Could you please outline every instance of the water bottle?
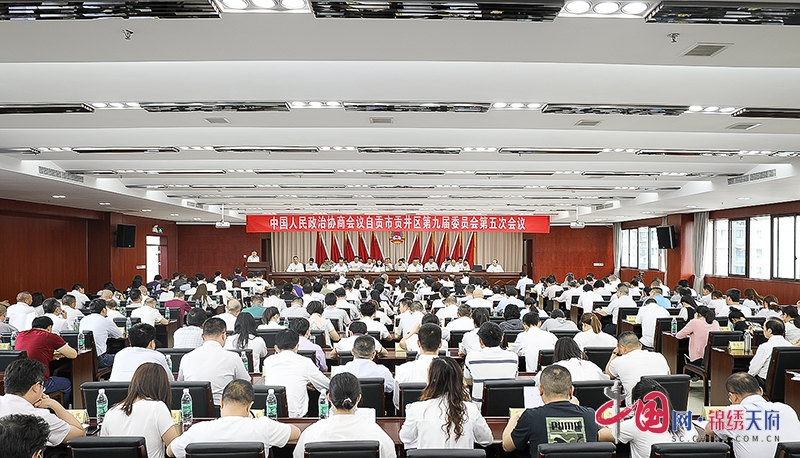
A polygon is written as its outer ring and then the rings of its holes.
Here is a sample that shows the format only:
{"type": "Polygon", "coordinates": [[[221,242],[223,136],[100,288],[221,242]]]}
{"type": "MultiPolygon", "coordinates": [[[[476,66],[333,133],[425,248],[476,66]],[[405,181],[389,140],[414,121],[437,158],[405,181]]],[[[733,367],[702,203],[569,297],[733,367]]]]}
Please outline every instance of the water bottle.
{"type": "Polygon", "coordinates": [[[105,415],[108,409],[108,400],[105,393],[105,389],[99,389],[98,394],[96,400],[97,424],[102,425],[105,415]]]}
{"type": "Polygon", "coordinates": [[[749,354],[752,350],[752,336],[748,329],[747,331],[744,332],[744,351],[749,354]]]}
{"type": "Polygon", "coordinates": [[[132,322],[130,317],[126,317],[125,328],[126,336],[127,336],[132,326],[132,322]]]}
{"type": "Polygon", "coordinates": [[[170,372],[173,372],[173,362],[170,354],[167,354],[165,355],[167,364],[169,368],[170,372]]]}
{"type": "Polygon", "coordinates": [[[77,337],[78,351],[80,353],[82,353],[86,351],[85,338],[85,336],[82,330],[80,330],[77,337]]]}
{"type": "Polygon", "coordinates": [[[249,372],[249,367],[248,360],[246,352],[242,351],[244,352],[241,352],[241,356],[242,362],[244,366],[246,371],[249,372]]]}
{"type": "Polygon", "coordinates": [[[673,317],[671,321],[670,331],[672,336],[675,336],[677,333],[677,321],[676,317],[673,317]]]}
{"type": "Polygon", "coordinates": [[[170,318],[170,309],[169,307],[165,307],[165,317],[168,321],[170,318]]]}
{"type": "Polygon", "coordinates": [[[189,388],[184,388],[183,393],[181,399],[181,418],[184,428],[187,428],[191,426],[193,422],[193,409],[192,398],[189,392],[189,388]]]}
{"type": "Polygon", "coordinates": [[[11,334],[10,341],[10,346],[13,351],[15,348],[17,336],[17,331],[13,331],[11,334]]]}
{"type": "Polygon", "coordinates": [[[277,398],[274,392],[274,389],[269,389],[267,398],[266,402],[267,414],[268,418],[275,420],[277,420],[278,414],[278,407],[277,398]]]}
{"type": "Polygon", "coordinates": [[[257,352],[253,352],[253,372],[259,372],[261,367],[260,362],[260,356],[257,352]]]}
{"type": "Polygon", "coordinates": [[[79,320],[75,319],[73,323],[73,331],[78,331],[79,329],[79,320]]]}
{"type": "Polygon", "coordinates": [[[328,418],[329,407],[326,390],[322,389],[320,393],[318,402],[318,406],[319,418],[322,419],[328,418]]]}

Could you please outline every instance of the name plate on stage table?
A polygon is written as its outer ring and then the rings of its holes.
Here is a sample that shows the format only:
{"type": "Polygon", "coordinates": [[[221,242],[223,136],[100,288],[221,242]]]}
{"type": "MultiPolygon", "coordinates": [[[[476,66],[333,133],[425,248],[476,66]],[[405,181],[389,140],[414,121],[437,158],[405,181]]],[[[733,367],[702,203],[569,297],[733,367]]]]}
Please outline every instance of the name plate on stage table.
{"type": "Polygon", "coordinates": [[[729,351],[733,352],[734,351],[744,351],[744,342],[742,341],[730,341],[728,347],[729,351]]]}

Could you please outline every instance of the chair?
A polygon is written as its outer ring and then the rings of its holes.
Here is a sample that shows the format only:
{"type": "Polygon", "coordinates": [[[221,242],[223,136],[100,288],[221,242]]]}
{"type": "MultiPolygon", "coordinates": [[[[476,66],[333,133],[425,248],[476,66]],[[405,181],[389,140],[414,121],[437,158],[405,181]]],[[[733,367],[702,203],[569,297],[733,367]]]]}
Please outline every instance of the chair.
{"type": "Polygon", "coordinates": [[[585,443],[562,443],[540,444],[538,449],[540,458],[615,458],[616,454],[616,448],[613,443],[599,442],[589,442],[585,443]]]}
{"type": "Polygon", "coordinates": [[[584,352],[585,358],[595,364],[600,368],[604,370],[610,359],[613,352],[617,348],[613,347],[584,347],[584,352]]]}
{"type": "Polygon", "coordinates": [[[352,353],[346,353],[342,354],[337,352],[339,359],[339,365],[344,365],[354,360],[354,357],[352,353]]]}
{"type": "Polygon", "coordinates": [[[426,387],[428,383],[402,383],[398,385],[400,390],[399,399],[400,406],[398,415],[401,417],[405,417],[405,405],[416,402],[420,399],[422,392],[426,387]]]}
{"type": "Polygon", "coordinates": [[[509,344],[516,341],[516,339],[520,333],[524,332],[524,330],[507,330],[505,331],[504,332],[504,337],[506,341],[507,344],[509,344]]]}
{"type": "MultiPolygon", "coordinates": [[[[87,350],[91,352],[94,357],[92,358],[93,372],[93,380],[98,381],[102,378],[110,375],[112,368],[110,367],[100,369],[98,364],[96,348],[94,343],[93,334],[91,331],[84,331],[85,346],[87,350]]],[[[61,336],[71,347],[77,350],[78,349],[77,338],[79,331],[62,331],[61,336]]]]}
{"type": "Polygon", "coordinates": [[[730,447],[725,443],[702,442],[684,443],[661,443],[651,445],[651,451],[650,458],[730,458],[730,447]]]}
{"type": "MultiPolygon", "coordinates": [[[[662,332],[671,332],[671,322],[673,317],[671,316],[669,317],[656,318],[656,324],[654,338],[654,348],[656,352],[661,352],[662,338],[663,335],[662,332]]],[[[685,325],[686,323],[684,319],[679,317],[675,317],[677,322],[677,331],[681,330],[685,325]]]]}
{"type": "Polygon", "coordinates": [[[215,418],[215,412],[210,381],[174,381],[170,382],[172,398],[171,406],[171,410],[181,410],[181,400],[184,388],[188,388],[192,399],[193,417],[198,418],[215,418]]]}
{"type": "Polygon", "coordinates": [[[277,413],[278,417],[288,417],[288,406],[285,386],[277,386],[271,385],[267,386],[263,385],[253,385],[254,393],[254,403],[251,409],[261,409],[266,410],[267,397],[270,389],[273,389],[278,401],[278,411],[277,413]]]}
{"type": "Polygon", "coordinates": [[[89,417],[96,418],[96,399],[100,389],[104,389],[108,401],[108,405],[112,406],[124,400],[128,393],[129,382],[85,382],[80,387],[83,397],[85,407],[89,417]]]}
{"type": "Polygon", "coordinates": [[[687,410],[688,403],[689,387],[691,377],[686,374],[674,374],[670,375],[646,376],[646,377],[655,381],[662,385],[667,392],[674,409],[681,411],[687,410]]]}
{"type": "Polygon", "coordinates": [[[4,350],[0,352],[0,372],[5,372],[6,368],[14,361],[18,359],[22,359],[27,358],[27,351],[23,350],[4,350]]]}
{"type": "Polygon", "coordinates": [[[337,330],[337,332],[342,332],[345,330],[340,326],[339,319],[337,318],[329,318],[335,330],[337,330]]]}
{"type": "Polygon", "coordinates": [[[411,449],[406,451],[406,456],[409,458],[451,458],[456,455],[460,458],[486,458],[486,451],[483,449],[463,449],[459,450],[455,453],[453,449],[411,449]]]}
{"type": "Polygon", "coordinates": [[[622,328],[621,323],[627,320],[627,316],[637,316],[639,309],[639,307],[619,307],[618,310],[618,321],[616,336],[618,338],[622,328]]]}
{"type": "Polygon", "coordinates": [[[112,456],[115,458],[147,458],[148,456],[144,437],[130,436],[104,436],[102,437],[78,437],[71,440],[67,443],[68,456],[71,458],[106,458],[112,456]]]}
{"type": "Polygon", "coordinates": [[[247,364],[246,369],[250,372],[257,372],[254,366],[253,354],[252,349],[249,348],[245,349],[229,349],[227,350],[238,354],[241,359],[242,352],[244,352],[246,356],[247,364]]]}
{"type": "Polygon", "coordinates": [[[450,332],[449,348],[457,349],[462,341],[464,334],[470,331],[466,330],[454,330],[450,332]]]}
{"type": "Polygon", "coordinates": [[[786,371],[800,366],[800,347],[778,347],[773,349],[767,377],[765,395],[772,402],[783,402],[785,395],[785,379],[784,375],[786,371]]]}
{"type": "Polygon", "coordinates": [[[170,357],[172,364],[172,370],[174,373],[178,373],[180,368],[180,364],[183,356],[190,352],[194,350],[193,348],[157,348],[157,352],[158,351],[165,355],[170,357]]]}
{"type": "Polygon", "coordinates": [[[316,354],[316,350],[298,350],[298,354],[302,356],[304,356],[310,358],[315,365],[317,364],[316,354]]]}
{"type": "MultiPolygon", "coordinates": [[[[116,326],[121,328],[125,328],[126,324],[127,318],[119,317],[115,317],[117,318],[113,318],[113,320],[116,326]]],[[[131,321],[132,326],[141,322],[141,318],[137,317],[130,317],[131,321]]]]}
{"type": "Polygon", "coordinates": [[[329,442],[314,442],[305,444],[305,458],[379,458],[379,453],[380,445],[378,441],[333,441],[329,442]]]}
{"type": "Polygon", "coordinates": [[[603,404],[609,400],[605,394],[605,388],[613,386],[613,381],[609,380],[597,380],[593,381],[573,381],[574,392],[573,395],[577,398],[582,406],[589,407],[596,410],[600,408],[603,404]]]}
{"type": "Polygon", "coordinates": [[[263,339],[265,343],[267,348],[270,350],[274,348],[276,344],[276,337],[277,333],[281,331],[281,329],[257,329],[257,335],[263,339]]]}
{"type": "Polygon", "coordinates": [[[515,380],[487,380],[483,382],[483,389],[481,409],[483,416],[509,416],[509,408],[525,408],[524,395],[524,391],[525,387],[532,387],[536,385],[533,379],[517,379],[515,380]]]}
{"type": "Polygon", "coordinates": [[[775,458],[800,458],[800,442],[782,442],[778,444],[776,450],[775,458]]]}
{"type": "Polygon", "coordinates": [[[264,448],[264,444],[260,442],[200,442],[191,444],[186,447],[186,458],[217,458],[223,456],[227,458],[265,458],[264,448]]]}
{"type": "Polygon", "coordinates": [[[538,358],[539,366],[540,370],[546,366],[551,365],[553,362],[554,349],[540,349],[538,358]]]}
{"type": "Polygon", "coordinates": [[[719,316],[715,318],[718,322],[720,327],[724,327],[728,326],[728,317],[724,316],[719,316]]]}
{"type": "Polygon", "coordinates": [[[376,416],[385,416],[386,409],[384,392],[384,379],[380,377],[376,377],[372,378],[359,378],[362,392],[362,398],[359,404],[359,407],[373,408],[376,412],[376,416]]]}
{"type": "Polygon", "coordinates": [[[379,341],[381,340],[381,332],[379,331],[368,331],[367,334],[372,337],[379,341]]]}
{"type": "Polygon", "coordinates": [[[727,346],[730,341],[741,341],[743,338],[743,333],[739,331],[710,331],[704,355],[704,362],[703,366],[692,364],[687,362],[684,367],[684,373],[693,373],[703,378],[704,400],[704,405],[709,405],[709,382],[711,378],[710,363],[711,354],[712,354],[711,348],[715,346],[727,346]]]}
{"type": "Polygon", "coordinates": [[[327,344],[328,339],[326,337],[326,332],[323,330],[310,330],[310,340],[318,345],[323,348],[331,348],[327,344]]]}
{"type": "Polygon", "coordinates": [[[565,337],[574,338],[575,336],[579,331],[576,329],[574,330],[557,330],[549,331],[554,335],[559,338],[565,337]]]}

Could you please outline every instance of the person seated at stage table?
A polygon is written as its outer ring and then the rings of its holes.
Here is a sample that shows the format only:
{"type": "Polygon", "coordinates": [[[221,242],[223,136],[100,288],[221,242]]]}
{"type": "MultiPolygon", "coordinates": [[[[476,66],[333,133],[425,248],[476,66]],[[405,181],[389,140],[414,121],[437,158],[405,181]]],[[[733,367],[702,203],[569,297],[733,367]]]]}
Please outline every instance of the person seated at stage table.
{"type": "Polygon", "coordinates": [[[293,458],[304,458],[306,444],[315,442],[342,441],[379,441],[379,458],[396,458],[396,451],[394,442],[388,435],[377,423],[366,420],[354,414],[361,399],[361,387],[358,378],[353,374],[344,372],[336,375],[330,381],[330,390],[328,394],[328,399],[332,407],[332,415],[325,419],[320,420],[308,426],[301,434],[294,449],[293,458]]]}
{"type": "Polygon", "coordinates": [[[111,318],[107,318],[107,304],[105,300],[97,298],[91,301],[89,305],[89,309],[91,313],[80,321],[80,331],[92,331],[97,355],[99,368],[111,367],[114,362],[114,355],[107,353],[107,339],[117,339],[122,337],[122,332],[117,326],[111,318]]]}
{"type": "Polygon", "coordinates": [[[581,350],[587,347],[617,347],[617,341],[615,337],[606,333],[602,332],[602,326],[600,321],[594,313],[584,313],[581,317],[580,322],[582,331],[574,336],[574,340],[581,350]]]}
{"type": "Polygon", "coordinates": [[[386,267],[381,259],[377,259],[374,264],[371,270],[370,269],[371,272],[380,273],[386,272],[386,267]]]}
{"type": "Polygon", "coordinates": [[[407,270],[408,265],[406,262],[405,258],[399,258],[397,262],[395,263],[394,267],[394,271],[402,272],[406,272],[407,270]]]}
{"type": "Polygon", "coordinates": [[[346,264],[348,265],[347,266],[350,271],[361,271],[364,264],[359,256],[354,256],[352,261],[346,264]]]}
{"type": "Polygon", "coordinates": [[[498,263],[498,259],[494,258],[496,259],[493,259],[490,265],[485,267],[487,268],[485,269],[487,273],[500,273],[504,272],[503,267],[498,263]]]}
{"type": "Polygon", "coordinates": [[[457,258],[457,265],[458,263],[461,272],[467,272],[471,270],[471,267],[468,261],[462,257],[457,258]]]}
{"type": "Polygon", "coordinates": [[[313,257],[310,257],[308,261],[305,265],[304,267],[306,272],[313,272],[320,271],[320,268],[313,257]]]}
{"type": "Polygon", "coordinates": [[[305,272],[305,270],[304,266],[299,260],[298,256],[293,256],[292,261],[287,267],[286,272],[305,272]]]}
{"type": "Polygon", "coordinates": [[[439,271],[439,266],[436,262],[434,256],[430,256],[424,266],[424,271],[429,272],[435,272],[439,271]]]}
{"type": "Polygon", "coordinates": [[[331,267],[331,272],[334,273],[347,272],[349,271],[349,267],[344,258],[340,256],[337,263],[331,267]]]}
{"type": "Polygon", "coordinates": [[[121,382],[130,381],[136,371],[142,364],[148,363],[155,363],[161,366],[168,375],[169,380],[174,380],[172,371],[167,362],[164,354],[155,350],[156,346],[156,331],[154,327],[145,323],[137,323],[131,327],[128,333],[128,339],[130,343],[131,347],[126,347],[118,352],[108,381],[121,382]]]}

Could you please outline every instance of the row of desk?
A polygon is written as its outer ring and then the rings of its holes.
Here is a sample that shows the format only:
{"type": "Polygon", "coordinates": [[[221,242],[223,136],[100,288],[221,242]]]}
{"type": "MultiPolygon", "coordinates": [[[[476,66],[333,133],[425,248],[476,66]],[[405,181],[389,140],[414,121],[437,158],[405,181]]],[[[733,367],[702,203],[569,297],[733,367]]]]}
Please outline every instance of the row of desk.
{"type": "MultiPolygon", "coordinates": [[[[518,273],[490,273],[481,271],[479,272],[470,272],[470,276],[482,279],[488,281],[491,286],[495,286],[516,285],[520,278],[518,273]]],[[[319,273],[325,277],[330,276],[331,272],[273,272],[267,275],[267,279],[274,282],[278,285],[291,281],[295,278],[305,279],[306,278],[315,278],[319,273]]],[[[415,282],[419,280],[422,275],[430,275],[435,279],[440,275],[448,276],[451,273],[435,272],[411,273],[390,271],[392,272],[385,272],[392,284],[399,279],[401,274],[407,275],[410,281],[415,282]]],[[[358,272],[347,272],[346,277],[352,279],[355,274],[359,274],[373,283],[375,279],[384,273],[358,272]]],[[[461,275],[457,273],[455,278],[460,279],[461,275]]]]}

